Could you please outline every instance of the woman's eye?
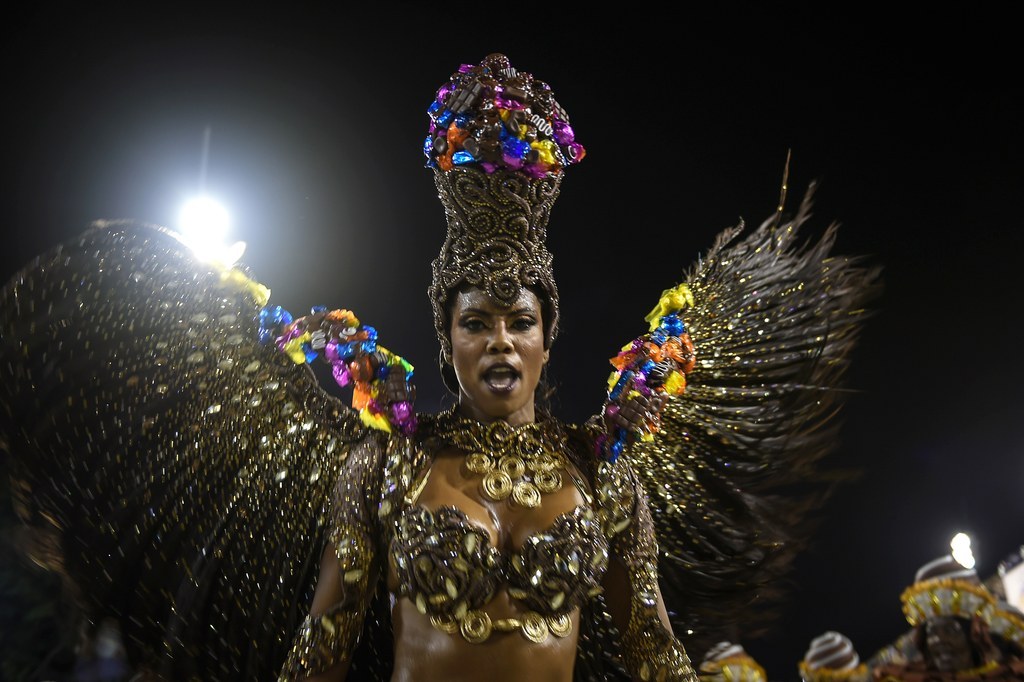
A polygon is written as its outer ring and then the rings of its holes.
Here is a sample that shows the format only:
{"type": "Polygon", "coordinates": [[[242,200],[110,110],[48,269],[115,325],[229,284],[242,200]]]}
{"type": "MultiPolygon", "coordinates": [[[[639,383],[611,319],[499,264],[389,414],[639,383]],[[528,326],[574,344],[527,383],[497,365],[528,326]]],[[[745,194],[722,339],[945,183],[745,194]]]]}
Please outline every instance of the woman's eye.
{"type": "Polygon", "coordinates": [[[464,328],[470,331],[478,331],[483,329],[484,325],[482,321],[474,318],[462,320],[461,325],[464,328]]]}
{"type": "Polygon", "coordinates": [[[513,324],[513,328],[524,331],[530,329],[536,325],[536,321],[531,318],[519,318],[513,324]]]}

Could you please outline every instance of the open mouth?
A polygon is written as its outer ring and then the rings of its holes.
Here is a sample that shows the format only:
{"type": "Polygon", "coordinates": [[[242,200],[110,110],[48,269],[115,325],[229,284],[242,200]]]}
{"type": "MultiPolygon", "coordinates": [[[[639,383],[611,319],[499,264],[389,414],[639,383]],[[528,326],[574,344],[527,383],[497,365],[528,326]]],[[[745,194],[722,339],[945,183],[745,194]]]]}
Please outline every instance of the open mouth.
{"type": "Polygon", "coordinates": [[[498,393],[507,393],[512,391],[515,387],[520,377],[519,372],[510,365],[501,364],[490,367],[483,373],[483,379],[488,388],[493,392],[498,393]]]}

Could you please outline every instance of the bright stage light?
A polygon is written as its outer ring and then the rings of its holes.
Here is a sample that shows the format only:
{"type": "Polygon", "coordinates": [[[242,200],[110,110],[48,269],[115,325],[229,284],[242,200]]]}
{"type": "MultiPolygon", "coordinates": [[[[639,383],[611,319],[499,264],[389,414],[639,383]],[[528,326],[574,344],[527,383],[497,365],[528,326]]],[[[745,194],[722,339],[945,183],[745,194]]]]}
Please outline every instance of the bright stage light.
{"type": "Polygon", "coordinates": [[[239,241],[230,245],[224,244],[230,225],[230,220],[227,210],[221,205],[209,197],[203,196],[191,200],[184,205],[179,218],[179,229],[183,239],[200,260],[220,264],[229,268],[240,258],[245,248],[245,243],[239,241]]]}
{"type": "Polygon", "coordinates": [[[975,567],[975,560],[971,548],[971,541],[969,536],[965,533],[959,532],[951,539],[950,544],[953,558],[965,568],[970,569],[975,567]]]}

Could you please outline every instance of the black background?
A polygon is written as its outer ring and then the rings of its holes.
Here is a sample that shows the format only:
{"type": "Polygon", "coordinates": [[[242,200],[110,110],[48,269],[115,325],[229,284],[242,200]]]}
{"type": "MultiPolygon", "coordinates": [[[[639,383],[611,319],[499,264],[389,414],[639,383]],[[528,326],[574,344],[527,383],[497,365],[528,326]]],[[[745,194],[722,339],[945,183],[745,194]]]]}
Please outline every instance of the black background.
{"type": "Polygon", "coordinates": [[[549,231],[562,297],[562,334],[552,354],[561,416],[577,420],[600,408],[607,358],[644,328],[642,316],[721,230],[742,218],[755,225],[774,211],[787,149],[792,149],[790,207],[812,180],[821,180],[811,232],[820,233],[832,218],[842,221],[839,251],[866,254],[885,267],[886,288],[855,357],[836,466],[862,469],[861,479],[842,488],[823,512],[813,546],[798,561],[792,598],[773,638],[745,643],[775,679],[797,679],[796,665],[811,638],[830,628],[843,631],[865,658],[906,629],[897,599],[918,566],[946,551],[955,531],[970,532],[983,578],[1024,540],[1024,399],[1020,395],[1020,198],[1022,183],[1019,54],[1004,17],[929,13],[900,19],[883,12],[831,10],[831,18],[733,5],[713,19],[635,5],[559,15],[537,5],[492,7],[376,3],[371,10],[237,7],[106,11],[47,9],[7,19],[4,39],[3,276],[98,218],[128,217],[174,226],[181,203],[198,191],[203,129],[212,129],[205,189],[230,208],[234,237],[249,242],[245,260],[274,291],[273,301],[297,313],[314,303],[349,307],[380,330],[382,341],[417,365],[421,410],[443,403],[426,289],[430,262],[443,238],[443,216],[420,151],[434,90],[460,65],[497,51],[553,86],[589,156],[568,173],[549,231]]]}

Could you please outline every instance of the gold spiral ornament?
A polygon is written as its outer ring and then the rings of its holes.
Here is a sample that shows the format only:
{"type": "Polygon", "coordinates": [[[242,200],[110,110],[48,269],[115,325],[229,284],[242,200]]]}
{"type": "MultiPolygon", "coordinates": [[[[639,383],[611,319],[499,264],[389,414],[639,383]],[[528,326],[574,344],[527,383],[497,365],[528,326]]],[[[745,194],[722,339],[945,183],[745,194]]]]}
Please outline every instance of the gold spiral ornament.
{"type": "Polygon", "coordinates": [[[492,629],[492,624],[490,616],[484,611],[475,610],[467,613],[460,623],[460,631],[464,639],[471,643],[481,643],[487,640],[490,636],[492,629]]]}
{"type": "Polygon", "coordinates": [[[537,643],[541,643],[547,640],[549,636],[548,624],[544,617],[535,612],[529,612],[523,617],[522,628],[522,632],[525,637],[531,641],[537,643]]]}
{"type": "Polygon", "coordinates": [[[534,482],[538,489],[543,493],[551,493],[559,490],[562,486],[562,478],[560,473],[556,470],[548,470],[544,471],[538,471],[534,477],[534,482]]]}
{"type": "Polygon", "coordinates": [[[537,486],[532,483],[524,481],[518,481],[512,487],[512,499],[514,503],[520,506],[528,508],[534,508],[540,505],[541,501],[541,493],[537,486]]]}
{"type": "Polygon", "coordinates": [[[556,616],[551,616],[547,618],[547,625],[552,634],[560,638],[564,638],[570,634],[572,629],[572,622],[571,617],[567,614],[563,614],[556,616]]]}
{"type": "Polygon", "coordinates": [[[526,473],[526,465],[522,458],[513,456],[505,456],[500,459],[498,463],[498,468],[505,472],[513,479],[521,478],[526,473]]]}
{"type": "Polygon", "coordinates": [[[468,455],[465,461],[467,469],[472,473],[481,474],[485,474],[492,470],[493,466],[493,462],[489,456],[481,452],[476,452],[468,455]]]}
{"type": "Polygon", "coordinates": [[[460,631],[460,624],[455,618],[431,615],[430,618],[430,622],[433,627],[448,634],[454,634],[460,631]]]}
{"type": "Polygon", "coordinates": [[[513,490],[513,484],[512,479],[505,471],[492,471],[485,473],[482,484],[484,493],[489,498],[496,501],[505,500],[513,490]]]}

